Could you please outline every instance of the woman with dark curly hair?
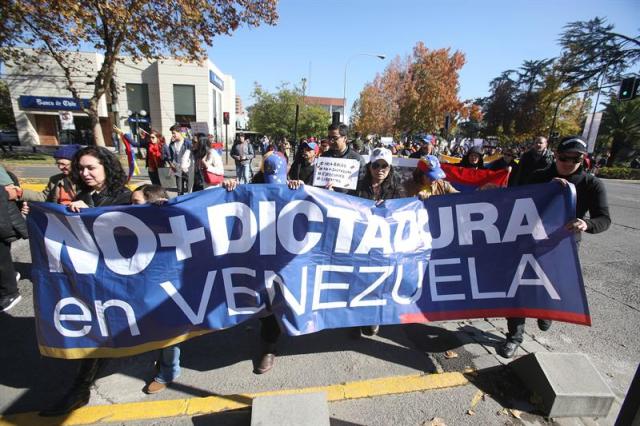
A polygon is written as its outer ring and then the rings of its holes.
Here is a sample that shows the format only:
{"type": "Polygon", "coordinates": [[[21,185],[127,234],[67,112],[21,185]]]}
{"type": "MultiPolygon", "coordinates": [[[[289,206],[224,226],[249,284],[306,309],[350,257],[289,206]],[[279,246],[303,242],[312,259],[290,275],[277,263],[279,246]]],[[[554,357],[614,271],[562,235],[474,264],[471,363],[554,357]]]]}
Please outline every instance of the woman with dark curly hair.
{"type": "Polygon", "coordinates": [[[107,148],[90,146],[79,150],[72,161],[72,179],[78,186],[79,191],[74,200],[68,205],[71,211],[78,212],[83,208],[130,204],[131,191],[125,187],[127,176],[116,156],[110,152],[107,148]]]}
{"type": "MultiPolygon", "coordinates": [[[[78,213],[81,209],[114,205],[125,205],[131,203],[131,191],[126,187],[127,177],[118,159],[107,148],[90,146],[79,150],[72,160],[71,171],[72,179],[76,184],[79,190],[74,200],[68,206],[71,211],[78,213]]],[[[53,407],[40,412],[40,416],[59,416],[70,412],[87,404],[90,398],[90,389],[106,359],[96,358],[86,358],[79,361],[78,371],[71,388],[53,407]]]]}

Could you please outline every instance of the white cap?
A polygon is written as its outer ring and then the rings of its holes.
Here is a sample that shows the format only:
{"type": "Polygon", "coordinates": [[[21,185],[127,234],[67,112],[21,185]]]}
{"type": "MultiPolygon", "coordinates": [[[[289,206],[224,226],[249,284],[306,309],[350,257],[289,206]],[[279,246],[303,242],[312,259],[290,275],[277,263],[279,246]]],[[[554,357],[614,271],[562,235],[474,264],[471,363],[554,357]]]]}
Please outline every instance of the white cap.
{"type": "Polygon", "coordinates": [[[370,163],[373,163],[379,160],[383,160],[389,165],[393,164],[392,163],[392,154],[390,150],[385,148],[375,148],[372,152],[370,158],[370,163]]]}

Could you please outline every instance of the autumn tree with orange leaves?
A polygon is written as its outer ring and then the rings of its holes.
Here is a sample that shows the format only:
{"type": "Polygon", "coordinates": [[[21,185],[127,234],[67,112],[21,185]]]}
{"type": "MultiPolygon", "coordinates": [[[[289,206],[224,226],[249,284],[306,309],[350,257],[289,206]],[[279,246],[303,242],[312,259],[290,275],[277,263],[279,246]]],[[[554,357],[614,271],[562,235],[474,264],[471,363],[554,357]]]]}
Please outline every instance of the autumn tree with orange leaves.
{"type": "Polygon", "coordinates": [[[397,58],[387,67],[382,75],[377,75],[373,82],[366,85],[354,107],[354,127],[364,133],[374,133],[388,135],[398,135],[405,132],[423,132],[434,133],[444,126],[445,115],[450,114],[453,126],[456,120],[469,118],[472,114],[474,119],[481,119],[479,107],[466,105],[458,99],[459,81],[458,73],[465,62],[464,54],[458,51],[451,53],[450,49],[429,50],[422,42],[418,42],[414,48],[412,54],[404,60],[397,58]]]}
{"type": "Polygon", "coordinates": [[[84,109],[91,119],[96,144],[104,146],[97,110],[99,99],[110,92],[115,66],[124,53],[135,60],[155,60],[170,57],[185,61],[203,61],[206,57],[206,46],[211,45],[214,37],[221,34],[230,34],[242,25],[257,26],[262,23],[273,24],[277,21],[276,0],[98,0],[81,1],[73,0],[3,0],[0,4],[0,60],[20,64],[30,60],[35,64],[40,55],[46,55],[54,59],[65,75],[65,85],[74,98],[79,98],[78,80],[74,79],[82,70],[86,74],[87,68],[79,65],[77,56],[72,53],[90,46],[104,57],[97,71],[85,77],[92,79],[93,94],[89,101],[89,107],[84,109]],[[35,55],[22,50],[20,46],[28,46],[35,50],[35,55]]]}
{"type": "Polygon", "coordinates": [[[399,117],[399,103],[403,85],[403,79],[406,72],[406,66],[397,56],[387,67],[382,75],[378,74],[372,83],[368,83],[362,91],[352,110],[352,122],[356,130],[362,133],[372,133],[382,135],[394,135],[398,133],[397,125],[399,117]]]}
{"type": "Polygon", "coordinates": [[[399,127],[406,131],[418,131],[435,132],[444,126],[445,115],[449,112],[453,118],[462,112],[463,105],[458,96],[459,85],[458,74],[465,62],[464,54],[458,51],[450,55],[450,49],[429,50],[423,43],[419,41],[413,50],[400,101],[400,108],[399,127]]]}

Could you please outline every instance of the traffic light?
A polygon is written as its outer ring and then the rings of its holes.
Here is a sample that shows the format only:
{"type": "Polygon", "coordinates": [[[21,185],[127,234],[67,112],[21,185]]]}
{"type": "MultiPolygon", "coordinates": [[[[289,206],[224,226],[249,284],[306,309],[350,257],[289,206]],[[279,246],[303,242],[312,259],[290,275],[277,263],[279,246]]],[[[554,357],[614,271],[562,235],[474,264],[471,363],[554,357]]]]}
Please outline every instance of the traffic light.
{"type": "Polygon", "coordinates": [[[620,88],[618,98],[621,101],[626,100],[630,100],[635,98],[637,94],[638,84],[640,80],[634,77],[630,77],[632,78],[627,78],[623,79],[620,88]]]}
{"type": "Polygon", "coordinates": [[[230,116],[229,112],[223,112],[223,124],[227,125],[230,124],[230,116]]]}

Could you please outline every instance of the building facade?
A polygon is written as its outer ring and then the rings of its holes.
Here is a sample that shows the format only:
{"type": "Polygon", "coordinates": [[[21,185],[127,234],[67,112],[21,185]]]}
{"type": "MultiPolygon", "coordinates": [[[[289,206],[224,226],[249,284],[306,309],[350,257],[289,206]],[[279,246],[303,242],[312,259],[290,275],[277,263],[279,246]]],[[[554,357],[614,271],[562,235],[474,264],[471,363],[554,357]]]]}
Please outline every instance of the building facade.
{"type": "MultiPolygon", "coordinates": [[[[220,141],[224,140],[223,112],[229,112],[231,124],[235,122],[235,80],[229,75],[224,74],[209,60],[202,64],[186,63],[171,59],[135,62],[125,56],[116,66],[114,80],[117,90],[99,100],[98,109],[103,136],[107,146],[113,145],[112,128],[114,123],[126,132],[136,133],[138,128],[158,130],[169,140],[170,134],[169,128],[176,123],[189,128],[196,122],[199,131],[206,131],[220,141]]],[[[93,92],[92,80],[104,59],[101,54],[84,52],[79,53],[69,52],[76,56],[75,61],[80,71],[73,78],[80,99],[73,99],[69,91],[62,70],[50,57],[39,58],[39,65],[25,69],[9,63],[5,64],[4,77],[9,88],[19,138],[22,145],[55,145],[72,143],[93,144],[93,132],[89,118],[81,109],[81,103],[87,103],[93,92]]],[[[235,126],[228,126],[230,141],[235,135],[235,126]]]]}
{"type": "Polygon", "coordinates": [[[312,96],[305,96],[304,101],[305,105],[309,105],[318,106],[326,110],[333,116],[334,112],[340,113],[341,121],[345,122],[344,121],[344,99],[342,98],[316,97],[312,96]]]}

